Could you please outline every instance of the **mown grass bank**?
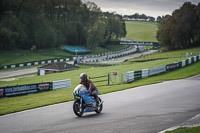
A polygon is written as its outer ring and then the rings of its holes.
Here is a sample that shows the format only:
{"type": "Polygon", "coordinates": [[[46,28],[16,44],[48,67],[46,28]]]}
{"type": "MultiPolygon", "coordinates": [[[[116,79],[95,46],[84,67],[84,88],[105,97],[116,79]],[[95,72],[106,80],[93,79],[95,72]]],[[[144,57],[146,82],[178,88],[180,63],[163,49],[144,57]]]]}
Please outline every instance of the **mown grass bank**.
{"type": "Polygon", "coordinates": [[[126,21],[127,36],[126,37],[131,39],[135,41],[152,42],[157,42],[156,36],[157,28],[157,23],[145,22],[130,21],[126,21]]]}
{"type": "MultiPolygon", "coordinates": [[[[72,93],[74,87],[80,82],[79,75],[84,72],[88,74],[91,77],[95,77],[105,75],[112,71],[120,71],[124,73],[128,71],[140,70],[143,69],[150,68],[162,65],[170,64],[171,63],[180,61],[189,57],[184,56],[186,51],[191,53],[196,51],[200,51],[200,48],[195,48],[193,49],[181,50],[177,51],[160,53],[155,53],[155,55],[149,55],[150,57],[146,56],[145,58],[158,58],[164,56],[169,56],[169,58],[150,61],[140,62],[131,62],[135,60],[131,60],[123,64],[115,66],[105,67],[95,67],[81,66],[80,70],[69,71],[61,73],[52,74],[41,76],[32,77],[26,78],[22,78],[18,80],[12,81],[0,81],[0,86],[10,86],[18,84],[18,85],[29,84],[54,81],[67,79],[71,79],[71,83],[72,89],[63,89],[59,90],[40,93],[32,95],[28,95],[16,97],[6,98],[0,99],[0,115],[16,112],[20,111],[39,107],[68,101],[73,100],[72,93]]],[[[180,69],[169,73],[165,73],[161,75],[152,77],[146,79],[142,79],[138,81],[129,84],[125,84],[110,86],[100,86],[107,84],[107,82],[99,83],[94,84],[100,87],[99,88],[102,94],[118,91],[135,87],[145,85],[151,84],[158,83],[168,80],[172,80],[184,78],[198,74],[200,74],[200,62],[188,66],[180,69]]],[[[143,60],[143,57],[136,60],[143,60]]]]}
{"type": "MultiPolygon", "coordinates": [[[[115,66],[105,67],[95,67],[81,66],[79,70],[69,71],[61,73],[32,77],[28,78],[24,78],[12,81],[0,81],[0,87],[17,85],[30,84],[45,82],[50,82],[59,80],[70,79],[72,80],[72,87],[75,87],[79,82],[79,77],[80,73],[86,72],[90,77],[96,77],[106,75],[110,72],[115,71],[119,71],[124,73],[129,71],[133,71],[151,68],[154,67],[168,64],[181,61],[190,57],[184,56],[186,55],[186,51],[189,53],[197,53],[197,51],[200,51],[200,48],[192,48],[192,49],[173,51],[174,52],[169,52],[157,53],[143,57],[136,59],[129,60],[128,62],[122,63],[115,66]],[[141,62],[133,62],[135,61],[142,60],[146,60],[147,59],[156,59],[156,60],[141,62]],[[162,59],[159,59],[163,57],[166,57],[162,59]]],[[[97,85],[99,86],[107,83],[98,83],[97,85]]]]}
{"type": "MultiPolygon", "coordinates": [[[[63,89],[52,91],[40,93],[32,95],[28,95],[16,97],[6,98],[0,99],[0,115],[3,115],[11,113],[25,110],[44,106],[58,103],[65,102],[73,100],[72,92],[74,87],[79,83],[79,75],[76,75],[76,81],[72,80],[72,88],[70,89],[63,89]]],[[[163,82],[163,81],[179,79],[186,78],[195,75],[200,74],[200,62],[199,62],[172,72],[161,74],[163,75],[154,76],[146,79],[142,79],[135,82],[129,84],[125,84],[110,86],[105,86],[99,87],[101,94],[110,93],[110,92],[119,91],[135,87],[146,85],[163,82]]],[[[54,75],[55,77],[59,77],[61,75],[54,75]]]]}

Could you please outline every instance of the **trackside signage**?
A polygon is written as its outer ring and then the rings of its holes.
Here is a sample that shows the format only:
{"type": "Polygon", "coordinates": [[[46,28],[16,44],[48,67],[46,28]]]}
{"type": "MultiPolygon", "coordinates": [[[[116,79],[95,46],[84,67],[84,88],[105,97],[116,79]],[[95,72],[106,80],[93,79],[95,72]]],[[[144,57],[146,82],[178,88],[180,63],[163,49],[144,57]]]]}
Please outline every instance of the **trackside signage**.
{"type": "Polygon", "coordinates": [[[2,89],[0,89],[0,97],[3,97],[4,95],[4,90],[2,89]]]}
{"type": "Polygon", "coordinates": [[[41,83],[37,84],[23,85],[18,86],[6,87],[0,88],[0,97],[2,97],[7,96],[5,97],[14,96],[23,95],[28,94],[35,93],[39,92],[52,90],[52,82],[47,82],[49,83],[41,83]]]}
{"type": "Polygon", "coordinates": [[[60,89],[71,88],[71,80],[69,79],[65,79],[67,80],[58,81],[48,82],[35,84],[21,85],[17,86],[3,87],[0,88],[0,97],[4,97],[15,96],[29,94],[40,92],[53,90],[60,89]]]}
{"type": "MultiPolygon", "coordinates": [[[[193,57],[186,60],[182,60],[182,61],[170,64],[164,65],[165,66],[156,67],[148,69],[143,69],[142,71],[142,78],[144,78],[158,74],[169,71],[173,71],[173,70],[187,66],[190,64],[194,63],[195,62],[200,61],[200,54],[198,55],[193,57]]],[[[140,75],[141,75],[139,72],[141,71],[129,71],[131,72],[126,72],[125,78],[125,82],[127,83],[135,81],[136,79],[140,79],[140,75]]]]}
{"type": "Polygon", "coordinates": [[[171,71],[176,69],[179,68],[179,64],[177,63],[171,63],[173,64],[168,64],[166,67],[167,71],[171,71]]]}
{"type": "Polygon", "coordinates": [[[51,89],[51,84],[49,83],[46,83],[42,84],[38,84],[38,88],[37,86],[38,90],[39,91],[47,91],[51,89]]]}
{"type": "Polygon", "coordinates": [[[11,87],[5,88],[5,96],[12,96],[25,94],[38,92],[37,91],[37,85],[25,85],[21,86],[11,87]]]}

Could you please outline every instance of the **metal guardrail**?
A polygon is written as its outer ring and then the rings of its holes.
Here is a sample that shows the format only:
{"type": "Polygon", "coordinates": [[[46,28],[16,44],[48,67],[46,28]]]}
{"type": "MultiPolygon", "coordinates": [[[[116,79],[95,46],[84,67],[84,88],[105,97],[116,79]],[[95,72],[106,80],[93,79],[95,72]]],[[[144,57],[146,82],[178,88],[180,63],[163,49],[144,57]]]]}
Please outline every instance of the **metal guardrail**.
{"type": "MultiPolygon", "coordinates": [[[[69,58],[53,59],[44,60],[38,61],[27,62],[14,64],[2,66],[0,66],[0,69],[17,68],[19,67],[32,66],[42,64],[46,64],[60,62],[64,62],[72,60],[74,60],[78,57],[71,57],[69,58]]],[[[83,59],[82,58],[86,59],[87,58],[94,58],[107,55],[110,55],[123,52],[131,49],[133,47],[131,46],[129,47],[121,50],[105,53],[104,53],[96,55],[87,55],[83,57],[79,57],[79,58],[83,59]]],[[[91,60],[91,62],[98,62],[98,60],[91,60]]]]}
{"type": "Polygon", "coordinates": [[[0,67],[0,69],[16,68],[19,67],[32,66],[42,64],[46,64],[60,62],[65,62],[70,60],[70,58],[64,58],[60,59],[52,59],[39,61],[31,62],[20,63],[18,64],[7,65],[0,67]]]}
{"type": "Polygon", "coordinates": [[[52,89],[54,90],[66,88],[71,88],[71,80],[69,79],[65,80],[55,81],[52,82],[52,89]]]}
{"type": "Polygon", "coordinates": [[[156,75],[162,73],[175,70],[189,65],[194,63],[198,61],[200,61],[200,54],[196,56],[194,56],[185,60],[183,60],[179,62],[174,63],[165,65],[163,66],[156,67],[148,69],[144,69],[139,71],[132,71],[126,72],[125,78],[125,82],[128,83],[132,82],[136,80],[142,79],[143,78],[147,78],[147,77],[156,75]]]}

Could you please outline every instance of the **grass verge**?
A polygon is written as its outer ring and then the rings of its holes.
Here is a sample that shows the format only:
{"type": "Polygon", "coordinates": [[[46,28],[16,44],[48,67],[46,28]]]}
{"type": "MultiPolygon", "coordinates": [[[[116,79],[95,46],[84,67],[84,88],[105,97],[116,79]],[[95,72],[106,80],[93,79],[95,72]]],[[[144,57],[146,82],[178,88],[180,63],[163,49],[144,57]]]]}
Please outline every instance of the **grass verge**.
{"type": "Polygon", "coordinates": [[[200,126],[197,127],[185,128],[178,129],[173,131],[168,131],[164,133],[200,133],[200,126]]]}
{"type": "MultiPolygon", "coordinates": [[[[74,87],[73,85],[72,88],[70,89],[64,89],[46,92],[36,94],[32,95],[28,95],[16,97],[6,98],[0,99],[0,115],[4,115],[7,114],[21,111],[30,109],[44,106],[58,103],[65,102],[73,100],[72,92],[74,87]]],[[[200,74],[200,62],[198,62],[187,67],[176,70],[175,71],[156,76],[150,77],[146,79],[142,79],[129,84],[124,84],[112,86],[104,86],[100,88],[99,89],[102,95],[103,94],[108,93],[116,91],[120,91],[123,90],[140,86],[158,83],[168,80],[172,80],[185,78],[199,74],[200,74]]],[[[76,84],[74,82],[77,84],[79,79],[77,77],[77,81],[76,81],[72,81],[72,84],[76,84]]]]}

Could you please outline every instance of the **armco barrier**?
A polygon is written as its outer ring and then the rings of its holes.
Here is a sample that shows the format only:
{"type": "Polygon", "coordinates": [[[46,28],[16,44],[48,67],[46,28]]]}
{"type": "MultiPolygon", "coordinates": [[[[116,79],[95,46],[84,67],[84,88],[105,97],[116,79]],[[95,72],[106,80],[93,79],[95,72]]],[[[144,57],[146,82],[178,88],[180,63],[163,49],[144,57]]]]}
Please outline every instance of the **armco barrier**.
{"type": "Polygon", "coordinates": [[[134,79],[137,80],[142,79],[142,71],[141,70],[139,71],[134,71],[134,79]]]}
{"type": "Polygon", "coordinates": [[[129,71],[131,72],[126,72],[125,77],[125,82],[128,83],[134,81],[134,71],[129,71]]]}
{"type": "Polygon", "coordinates": [[[146,78],[149,77],[149,69],[143,69],[142,72],[142,78],[146,78]]]}
{"type": "Polygon", "coordinates": [[[197,62],[197,56],[194,56],[193,58],[194,62],[197,62]]]}
{"type": "Polygon", "coordinates": [[[164,66],[166,65],[152,68],[149,69],[149,76],[155,75],[158,74],[165,72],[166,72],[166,66],[164,66]]]}
{"type": "Polygon", "coordinates": [[[184,60],[182,60],[182,67],[185,67],[186,65],[186,61],[184,60]]]}
{"type": "Polygon", "coordinates": [[[166,65],[166,69],[167,71],[171,71],[179,68],[179,64],[177,63],[174,63],[166,65]]]}
{"type": "MultiPolygon", "coordinates": [[[[40,61],[28,62],[16,64],[1,66],[0,65],[0,69],[16,68],[19,67],[31,66],[35,65],[44,64],[52,63],[61,62],[69,61],[74,59],[74,60],[78,57],[72,57],[74,58],[68,58],[54,59],[44,60],[40,61]]],[[[132,46],[131,46],[127,48],[125,48],[125,49],[112,52],[100,54],[98,55],[88,55],[83,57],[79,57],[79,58],[83,59],[90,58],[94,58],[106,55],[109,55],[118,53],[130,50],[131,48],[132,50],[132,46]]],[[[98,62],[98,60],[92,60],[89,62],[98,62]]]]}
{"type": "Polygon", "coordinates": [[[68,79],[67,80],[55,81],[52,82],[52,86],[53,90],[65,88],[71,88],[71,81],[72,80],[68,79]]]}
{"type": "Polygon", "coordinates": [[[188,60],[188,65],[191,64],[192,64],[192,59],[190,57],[188,60]]]}
{"type": "Polygon", "coordinates": [[[126,72],[125,77],[125,82],[128,83],[129,83],[142,78],[147,78],[147,77],[162,73],[167,71],[171,71],[176,69],[181,68],[196,62],[199,61],[200,61],[200,54],[198,55],[193,57],[185,60],[183,60],[179,62],[174,63],[162,66],[152,68],[148,69],[144,69],[140,71],[132,71],[126,72]]]}
{"type": "Polygon", "coordinates": [[[42,64],[52,63],[61,62],[67,61],[71,60],[68,58],[64,58],[66,59],[57,59],[45,60],[32,62],[20,63],[18,64],[8,65],[1,67],[3,69],[14,68],[28,66],[32,66],[42,64]]]}

